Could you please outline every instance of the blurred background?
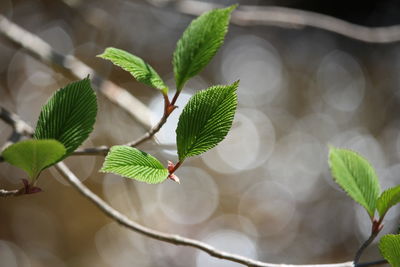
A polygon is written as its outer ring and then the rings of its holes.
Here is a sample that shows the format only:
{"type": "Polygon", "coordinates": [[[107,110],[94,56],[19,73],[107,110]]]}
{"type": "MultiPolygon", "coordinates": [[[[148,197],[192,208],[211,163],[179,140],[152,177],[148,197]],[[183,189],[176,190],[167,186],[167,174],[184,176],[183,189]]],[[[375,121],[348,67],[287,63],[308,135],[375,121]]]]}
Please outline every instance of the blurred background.
{"type": "MultiPolygon", "coordinates": [[[[300,264],[313,263],[331,263],[351,260],[360,245],[369,236],[370,226],[367,214],[332,182],[327,162],[328,144],[354,149],[369,159],[377,170],[383,189],[399,184],[400,162],[399,107],[400,87],[400,47],[398,42],[383,44],[366,43],[316,28],[288,28],[275,25],[251,26],[231,25],[224,45],[206,69],[188,83],[177,104],[182,107],[193,93],[214,84],[225,84],[241,79],[238,95],[239,106],[231,132],[219,146],[199,157],[189,159],[177,173],[181,180],[180,185],[169,180],[159,185],[149,185],[110,174],[98,173],[104,158],[99,156],[74,156],[66,160],[67,164],[85,184],[114,207],[132,219],[149,227],[201,240],[221,249],[267,262],[300,264]]],[[[0,267],[169,266],[241,266],[230,262],[215,259],[193,248],[179,247],[147,238],[118,226],[67,184],[54,168],[42,173],[39,184],[44,193],[0,200],[0,267]]],[[[152,110],[151,123],[156,125],[162,114],[163,102],[159,93],[137,82],[127,73],[96,56],[109,46],[121,48],[141,57],[152,65],[169,85],[174,88],[171,61],[176,42],[193,17],[178,11],[168,1],[90,0],[0,0],[0,12],[14,22],[42,38],[62,54],[72,54],[115,83],[125,88],[152,110]]],[[[0,105],[18,114],[34,127],[41,107],[53,92],[71,81],[56,69],[31,57],[22,49],[0,36],[0,105]]],[[[323,1],[257,0],[217,1],[222,5],[237,3],[243,5],[282,6],[319,12],[365,26],[388,26],[400,23],[400,4],[396,1],[364,1],[357,6],[323,1]]],[[[146,131],[140,124],[102,95],[98,94],[99,111],[94,131],[83,147],[122,144],[137,138],[146,131]]],[[[180,109],[174,112],[155,140],[138,147],[156,156],[163,162],[176,161],[175,130],[180,109]]],[[[25,174],[6,163],[0,163],[0,188],[15,189],[20,187],[25,174]]],[[[384,233],[395,232],[399,222],[399,208],[394,208],[387,214],[384,233]]],[[[363,255],[363,262],[381,259],[375,242],[363,255]]],[[[8,139],[12,129],[0,120],[0,145],[8,139]]]]}

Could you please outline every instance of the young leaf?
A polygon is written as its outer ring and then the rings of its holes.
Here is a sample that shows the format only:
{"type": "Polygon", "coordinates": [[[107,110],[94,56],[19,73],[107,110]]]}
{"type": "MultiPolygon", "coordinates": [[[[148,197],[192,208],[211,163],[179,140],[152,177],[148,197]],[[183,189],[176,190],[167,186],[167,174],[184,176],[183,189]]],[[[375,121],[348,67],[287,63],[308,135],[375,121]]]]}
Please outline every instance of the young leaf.
{"type": "Polygon", "coordinates": [[[345,192],[357,202],[365,208],[372,220],[376,208],[376,204],[380,191],[380,186],[374,169],[367,160],[357,153],[350,150],[334,148],[335,147],[330,147],[329,159],[329,163],[334,180],[340,185],[345,192]]]}
{"type": "Polygon", "coordinates": [[[102,169],[100,171],[104,172],[117,174],[125,177],[134,179],[148,183],[153,184],[159,183],[163,181],[167,178],[169,173],[167,169],[154,157],[144,152],[132,147],[126,146],[113,146],[105,159],[102,169]]]}
{"type": "Polygon", "coordinates": [[[192,96],[183,110],[180,116],[176,130],[177,140],[177,145],[179,160],[182,161],[188,157],[198,155],[214,147],[224,139],[231,127],[237,104],[237,97],[236,90],[238,86],[238,81],[231,85],[221,86],[214,86],[199,92],[192,96]]]}
{"type": "Polygon", "coordinates": [[[200,72],[209,62],[223,43],[227,31],[230,15],[236,6],[231,6],[224,9],[215,9],[204,14],[192,21],[178,42],[173,57],[173,65],[177,89],[180,91],[187,80],[200,72]]]}
{"type": "Polygon", "coordinates": [[[390,264],[391,266],[396,267],[400,267],[400,235],[395,235],[389,234],[391,235],[386,235],[382,237],[379,243],[379,248],[382,255],[390,264]]]}
{"type": "Polygon", "coordinates": [[[67,151],[65,157],[74,151],[88,136],[92,132],[96,117],[97,109],[96,95],[91,87],[89,78],[86,78],[80,81],[71,83],[64,88],[58,90],[42,108],[33,138],[40,139],[56,139],[64,145],[67,151]]]}
{"type": "Polygon", "coordinates": [[[393,206],[399,203],[400,201],[400,185],[395,187],[394,187],[387,190],[383,192],[377,201],[377,209],[379,213],[380,218],[383,218],[388,210],[393,206]]]}
{"type": "Polygon", "coordinates": [[[32,140],[27,140],[16,143],[10,146],[3,151],[2,155],[7,162],[22,169],[27,172],[32,181],[37,178],[41,171],[46,168],[52,165],[60,160],[66,152],[65,147],[59,142],[55,140],[40,140],[30,139],[32,140]]]}
{"type": "Polygon", "coordinates": [[[163,81],[154,69],[140,58],[120,49],[110,47],[105,50],[103,54],[97,56],[105,59],[110,60],[114,64],[131,73],[132,76],[137,80],[151,87],[161,90],[166,93],[169,90],[163,81]]]}

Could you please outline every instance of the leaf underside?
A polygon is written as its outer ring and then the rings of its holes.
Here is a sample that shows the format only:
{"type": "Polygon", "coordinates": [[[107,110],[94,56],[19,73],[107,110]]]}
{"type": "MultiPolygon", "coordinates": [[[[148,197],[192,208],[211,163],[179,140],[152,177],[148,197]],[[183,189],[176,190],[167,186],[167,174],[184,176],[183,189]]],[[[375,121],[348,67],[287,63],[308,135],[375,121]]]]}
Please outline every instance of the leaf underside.
{"type": "Polygon", "coordinates": [[[33,138],[40,139],[54,139],[62,143],[65,147],[67,152],[64,158],[78,148],[89,135],[92,132],[96,117],[97,109],[96,95],[91,87],[89,78],[83,80],[71,83],[65,87],[56,91],[50,99],[42,108],[33,138]]]}
{"type": "Polygon", "coordinates": [[[227,30],[231,12],[233,11],[236,6],[232,6],[222,9],[215,9],[204,14],[193,20],[187,28],[178,42],[173,57],[173,65],[177,89],[181,90],[186,81],[201,71],[210,61],[223,43],[227,30]]]}
{"type": "Polygon", "coordinates": [[[379,243],[379,248],[382,255],[390,264],[391,266],[396,267],[400,267],[400,235],[386,235],[381,238],[381,239],[379,243]]]}
{"type": "Polygon", "coordinates": [[[365,208],[372,219],[374,216],[376,204],[380,191],[380,187],[377,176],[374,169],[367,160],[357,153],[350,150],[330,147],[329,160],[329,164],[331,169],[332,175],[334,179],[348,195],[365,208]]]}
{"type": "Polygon", "coordinates": [[[159,183],[163,181],[167,178],[169,173],[167,169],[154,157],[144,152],[132,147],[126,146],[113,146],[105,159],[102,169],[100,171],[104,172],[117,174],[125,177],[135,179],[144,182],[148,183],[153,184],[159,183]]]}
{"type": "Polygon", "coordinates": [[[183,161],[187,157],[198,155],[214,147],[224,139],[231,127],[237,104],[237,96],[236,92],[238,85],[238,81],[231,85],[221,86],[214,86],[199,92],[192,96],[183,110],[178,122],[176,132],[179,161],[183,161]]]}
{"type": "Polygon", "coordinates": [[[7,162],[22,169],[27,172],[32,181],[37,178],[41,171],[57,162],[62,158],[66,151],[64,146],[59,142],[55,140],[40,140],[30,139],[13,144],[3,151],[2,155],[7,162]]]}
{"type": "Polygon", "coordinates": [[[144,60],[125,51],[120,49],[110,47],[105,50],[103,54],[97,56],[105,59],[110,60],[114,64],[129,72],[136,80],[149,86],[161,90],[166,91],[167,87],[161,78],[155,70],[148,64],[144,60]]]}
{"type": "Polygon", "coordinates": [[[384,191],[378,199],[377,204],[377,209],[381,218],[382,218],[391,207],[399,203],[400,201],[400,185],[395,187],[394,187],[384,191]]]}

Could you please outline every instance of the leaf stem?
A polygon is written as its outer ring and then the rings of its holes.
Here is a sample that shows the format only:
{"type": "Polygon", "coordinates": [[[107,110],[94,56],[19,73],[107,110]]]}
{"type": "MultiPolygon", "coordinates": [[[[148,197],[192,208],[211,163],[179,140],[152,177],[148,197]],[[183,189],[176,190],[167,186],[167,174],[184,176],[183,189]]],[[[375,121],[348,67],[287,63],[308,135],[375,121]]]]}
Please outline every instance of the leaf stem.
{"type": "Polygon", "coordinates": [[[364,251],[372,242],[383,228],[383,224],[381,222],[381,218],[378,222],[376,219],[373,219],[371,233],[369,237],[361,246],[357,251],[354,260],[354,265],[358,266],[357,265],[364,251]]]}
{"type": "MultiPolygon", "coordinates": [[[[163,93],[164,103],[164,112],[162,117],[158,123],[142,136],[135,140],[131,142],[123,144],[127,146],[135,147],[139,145],[152,138],[162,127],[166,122],[171,113],[178,107],[174,105],[179,95],[178,90],[173,99],[172,102],[170,102],[167,94],[163,93]]],[[[99,147],[80,149],[72,153],[71,155],[97,155],[106,156],[110,148],[106,146],[99,146],[99,147]]]]}
{"type": "Polygon", "coordinates": [[[177,90],[171,102],[171,105],[175,105],[176,102],[180,94],[180,92],[183,90],[177,90]]]}
{"type": "Polygon", "coordinates": [[[182,161],[178,161],[170,171],[170,174],[172,174],[182,165],[183,161],[182,159],[182,161]]]}

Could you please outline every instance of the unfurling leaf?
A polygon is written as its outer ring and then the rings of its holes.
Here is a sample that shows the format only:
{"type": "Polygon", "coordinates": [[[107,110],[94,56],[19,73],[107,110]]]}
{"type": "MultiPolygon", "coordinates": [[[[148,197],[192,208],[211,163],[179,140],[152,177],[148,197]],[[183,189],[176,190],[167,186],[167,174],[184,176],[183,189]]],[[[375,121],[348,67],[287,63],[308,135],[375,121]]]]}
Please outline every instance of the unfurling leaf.
{"type": "Polygon", "coordinates": [[[71,153],[83,143],[92,131],[96,119],[97,107],[96,96],[90,84],[90,80],[87,78],[79,81],[71,83],[65,87],[56,91],[50,99],[42,108],[33,138],[40,139],[54,139],[62,143],[65,147],[67,151],[64,158],[71,153]]]}
{"type": "Polygon", "coordinates": [[[364,207],[367,211],[371,219],[373,219],[376,208],[376,204],[380,191],[380,187],[377,176],[374,169],[367,160],[357,153],[350,150],[330,147],[329,162],[333,178],[350,197],[364,207]]]}
{"type": "Polygon", "coordinates": [[[65,147],[59,142],[55,140],[39,140],[31,139],[16,143],[10,146],[3,151],[2,155],[6,161],[13,165],[22,169],[27,172],[32,182],[37,178],[41,171],[59,161],[63,157],[66,152],[65,147]]]}
{"type": "Polygon", "coordinates": [[[389,234],[391,235],[386,235],[382,237],[379,243],[379,248],[382,255],[390,264],[391,266],[396,267],[400,267],[400,235],[393,235],[389,234]]]}
{"type": "Polygon", "coordinates": [[[395,187],[394,187],[387,190],[383,192],[377,201],[377,209],[381,218],[383,218],[388,210],[393,206],[399,203],[400,201],[400,185],[395,187]]]}
{"type": "Polygon", "coordinates": [[[231,127],[237,104],[237,96],[236,92],[238,85],[238,81],[231,85],[219,86],[214,86],[202,91],[196,93],[188,102],[184,108],[180,117],[176,131],[177,139],[177,145],[179,160],[182,161],[188,157],[198,155],[214,147],[224,139],[231,127]]]}
{"type": "Polygon", "coordinates": [[[173,65],[177,89],[180,91],[183,87],[186,81],[201,71],[210,61],[223,43],[227,31],[230,15],[236,6],[232,6],[224,9],[215,9],[204,14],[193,20],[187,28],[178,42],[173,57],[173,65]]]}
{"type": "Polygon", "coordinates": [[[125,51],[120,49],[110,47],[105,50],[103,54],[97,56],[105,59],[110,60],[114,64],[129,72],[136,80],[145,84],[151,87],[161,90],[166,93],[169,90],[156,71],[148,64],[144,60],[125,51]]]}
{"type": "Polygon", "coordinates": [[[169,173],[167,169],[154,157],[138,149],[127,146],[113,146],[106,157],[102,169],[99,171],[117,174],[129,178],[152,184],[160,183],[168,177],[169,173]]]}

